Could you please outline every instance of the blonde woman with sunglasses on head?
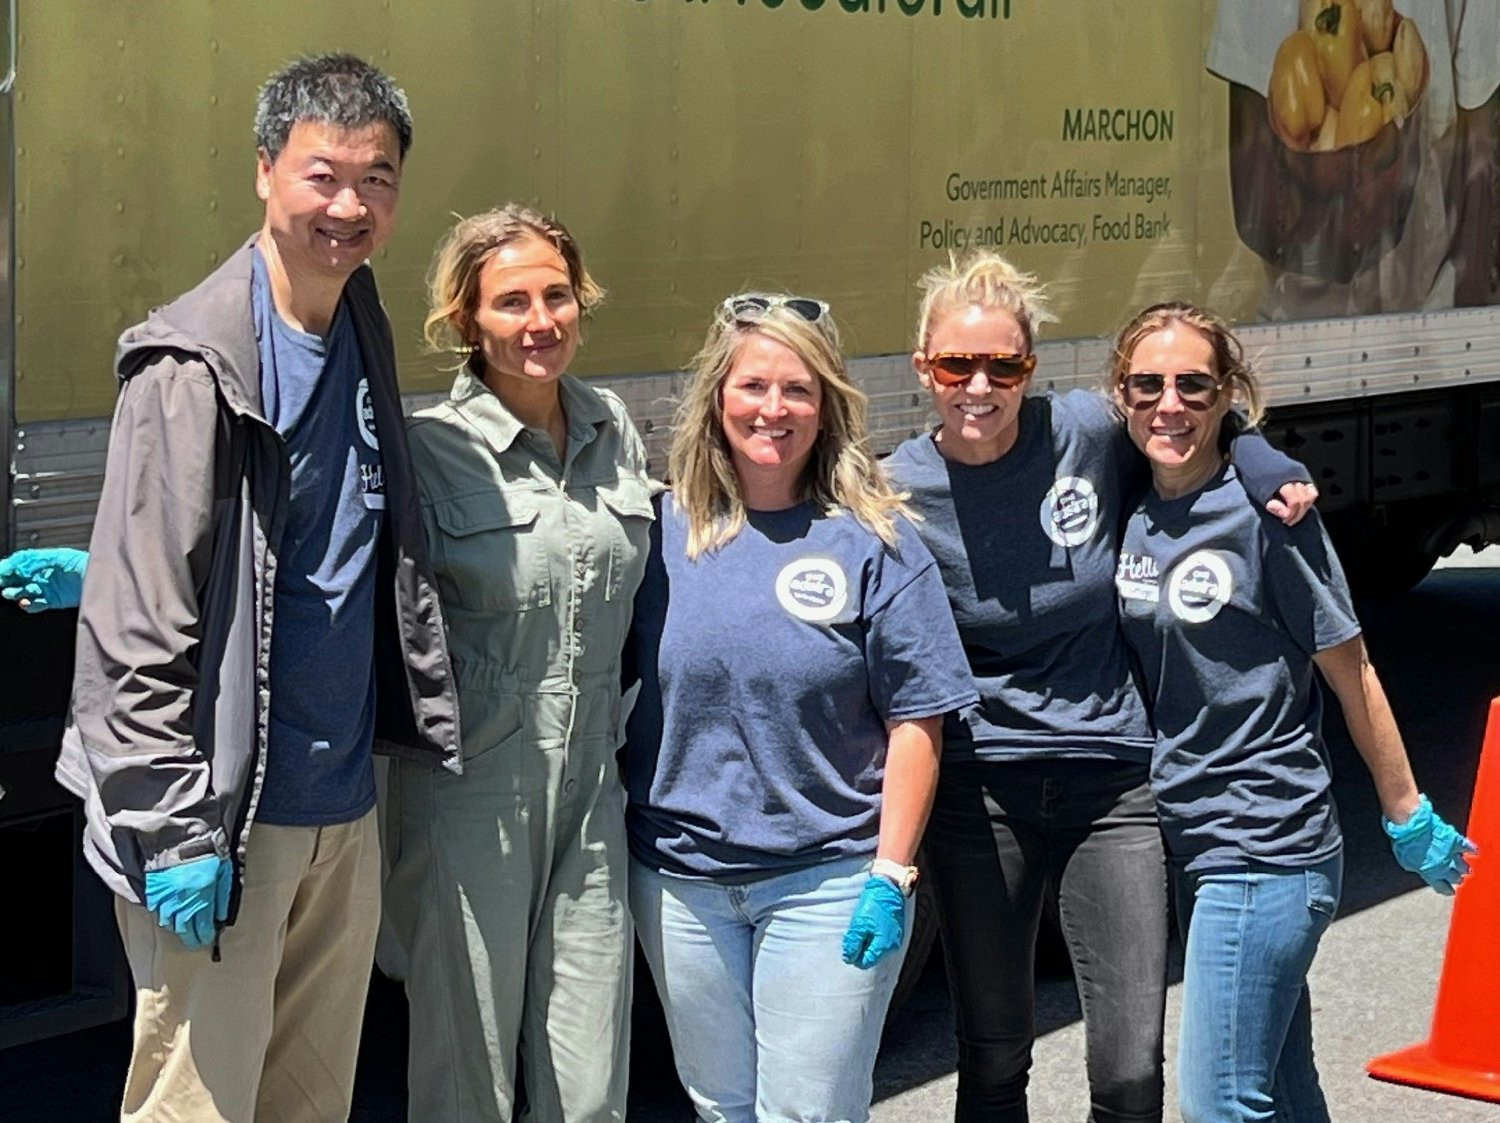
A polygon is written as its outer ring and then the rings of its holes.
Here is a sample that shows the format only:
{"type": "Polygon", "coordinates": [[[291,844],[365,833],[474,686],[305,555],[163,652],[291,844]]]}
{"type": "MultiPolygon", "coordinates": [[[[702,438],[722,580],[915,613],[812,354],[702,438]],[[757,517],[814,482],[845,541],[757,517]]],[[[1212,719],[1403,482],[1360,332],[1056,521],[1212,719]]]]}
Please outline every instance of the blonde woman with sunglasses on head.
{"type": "MultiPolygon", "coordinates": [[[[1053,899],[1074,966],[1084,1012],[1092,1123],[1160,1121],[1167,912],[1163,848],[1146,777],[1152,733],[1120,635],[1113,585],[1120,519],[1148,474],[1104,395],[1085,391],[1027,397],[1035,372],[1035,329],[1051,318],[1040,282],[991,252],[980,252],[926,274],[913,365],[939,416],[937,427],[902,444],[885,467],[923,519],[915,525],[938,562],[981,700],[977,709],[947,719],[942,775],[923,850],[938,896],[957,1022],[959,1052],[956,1120],[1013,1123],[1028,1120],[1026,1089],[1034,1030],[1033,954],[1045,895],[1053,899]]],[[[1264,499],[1301,472],[1257,437],[1241,437],[1235,453],[1265,462],[1250,493],[1264,499]]],[[[1310,497],[1296,487],[1287,517],[1295,518],[1310,497]]]]}
{"type": "Polygon", "coordinates": [[[1291,528],[1255,509],[1239,471],[1221,454],[1219,436],[1234,399],[1258,415],[1260,392],[1234,337],[1218,316],[1192,305],[1177,303],[1148,307],[1117,339],[1110,379],[1132,441],[1150,462],[1152,485],[1122,531],[1117,583],[1125,639],[1138,657],[1156,728],[1150,777],[1169,853],[1185,952],[1178,1094],[1184,1123],[1281,1119],[1325,1123],[1330,1118],[1313,1061],[1308,970],[1340,897],[1343,858],[1314,666],[1339,700],[1352,741],[1369,769],[1398,862],[1440,892],[1452,893],[1466,873],[1471,844],[1436,814],[1417,788],[1391,709],[1366,652],[1340,565],[1316,515],[1291,528]]]}
{"type": "Polygon", "coordinates": [[[700,1119],[744,1123],[760,1120],[867,1120],[872,1070],[886,1008],[904,953],[912,864],[936,780],[943,715],[975,700],[936,566],[865,445],[865,397],[849,383],[828,306],[808,298],[749,293],[726,301],[716,314],[678,410],[669,464],[673,490],[663,498],[626,655],[640,681],[625,748],[633,912],[669,1024],[678,1071],[700,1119]]]}

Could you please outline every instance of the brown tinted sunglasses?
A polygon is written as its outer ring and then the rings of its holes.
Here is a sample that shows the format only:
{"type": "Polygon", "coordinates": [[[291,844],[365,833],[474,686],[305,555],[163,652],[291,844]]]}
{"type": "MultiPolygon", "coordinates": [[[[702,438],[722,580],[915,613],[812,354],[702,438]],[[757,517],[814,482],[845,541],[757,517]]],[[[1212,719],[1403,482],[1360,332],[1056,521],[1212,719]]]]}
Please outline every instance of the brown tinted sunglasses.
{"type": "Polygon", "coordinates": [[[941,352],[927,359],[928,370],[934,381],[944,387],[960,386],[982,370],[991,384],[1008,389],[1019,384],[1034,371],[1037,360],[1035,353],[1020,355],[1010,354],[941,352]]]}

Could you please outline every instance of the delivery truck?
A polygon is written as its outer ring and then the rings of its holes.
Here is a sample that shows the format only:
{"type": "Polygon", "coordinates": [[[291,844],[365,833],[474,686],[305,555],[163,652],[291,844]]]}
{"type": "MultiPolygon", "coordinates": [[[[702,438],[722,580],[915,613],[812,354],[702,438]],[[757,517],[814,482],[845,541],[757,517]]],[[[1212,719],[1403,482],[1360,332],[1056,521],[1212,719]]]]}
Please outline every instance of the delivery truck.
{"type": "MultiPolygon", "coordinates": [[[[676,382],[724,296],[749,289],[792,290],[830,302],[884,449],[928,424],[928,407],[910,367],[917,278],[951,254],[988,245],[1047,280],[1058,317],[1040,340],[1037,390],[1097,385],[1112,331],[1145,303],[1180,297],[1208,303],[1235,322],[1269,393],[1269,437],[1311,467],[1327,522],[1360,589],[1387,594],[1410,587],[1443,553],[1500,539],[1500,22],[1494,0],[1150,0],[1109,6],[1086,0],[270,0],[251,5],[221,0],[11,0],[0,6],[5,67],[0,116],[0,443],[9,455],[0,486],[0,547],[85,544],[97,501],[115,387],[111,354],[119,332],[202,277],[259,225],[251,121],[257,83],[293,55],[337,49],[370,57],[408,90],[417,128],[403,177],[399,233],[373,263],[395,328],[403,387],[414,406],[444,392],[457,357],[427,352],[420,339],[429,255],[452,219],[516,198],[555,212],[574,229],[609,297],[588,325],[577,371],[619,391],[662,467],[676,382]]],[[[0,1045],[121,1014],[124,993],[107,899],[76,859],[78,810],[48,779],[70,675],[69,619],[0,611],[0,862],[30,871],[56,922],[0,975],[0,1045]]]]}

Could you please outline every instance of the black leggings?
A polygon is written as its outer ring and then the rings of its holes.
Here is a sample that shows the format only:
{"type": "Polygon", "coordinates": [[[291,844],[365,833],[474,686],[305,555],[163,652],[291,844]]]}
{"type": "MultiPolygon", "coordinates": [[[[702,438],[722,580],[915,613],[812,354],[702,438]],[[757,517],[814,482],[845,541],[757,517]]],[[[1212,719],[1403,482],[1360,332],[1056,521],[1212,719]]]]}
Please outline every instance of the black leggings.
{"type": "Polygon", "coordinates": [[[1092,1123],[1160,1123],[1163,1099],[1163,1030],[1168,912],[1163,847],[1144,764],[1056,759],[997,763],[945,761],[925,843],[926,860],[938,895],[950,984],[957,1011],[958,1055],[957,1123],[1029,1123],[1026,1093],[1035,1029],[1034,952],[1044,893],[1054,896],[1078,985],[1085,1026],[1092,1123]]]}

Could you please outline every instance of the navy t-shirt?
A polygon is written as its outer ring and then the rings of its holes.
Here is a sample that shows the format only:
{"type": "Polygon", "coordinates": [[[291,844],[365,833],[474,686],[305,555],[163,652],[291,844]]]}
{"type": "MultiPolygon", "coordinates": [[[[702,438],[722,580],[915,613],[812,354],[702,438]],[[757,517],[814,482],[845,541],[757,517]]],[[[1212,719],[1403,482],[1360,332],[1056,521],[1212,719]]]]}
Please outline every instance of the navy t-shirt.
{"type": "Polygon", "coordinates": [[[294,330],[276,313],[262,256],[255,250],[252,292],[260,354],[263,407],[267,418],[284,439],[291,466],[290,503],[278,553],[270,666],[270,723],[265,775],[257,813],[260,822],[307,826],[353,821],[371,810],[375,800],[372,754],[375,680],[373,676],[375,555],[385,509],[382,469],[370,395],[357,337],[348,310],[341,303],[326,338],[294,330]]]}
{"type": "Polygon", "coordinates": [[[640,678],[640,692],[629,720],[624,757],[630,848],[636,859],[672,874],[745,881],[842,857],[875,853],[888,722],[935,716],[972,703],[976,697],[933,558],[904,519],[892,548],[849,514],[827,516],[808,503],[783,511],[750,513],[748,525],[723,548],[690,561],[686,554],[687,524],[667,494],[652,533],[652,553],[637,597],[626,662],[640,678]]]}
{"type": "Polygon", "coordinates": [[[1194,872],[1257,863],[1304,868],[1330,857],[1342,847],[1327,753],[1321,734],[1322,699],[1311,656],[1360,634],[1344,574],[1315,511],[1291,528],[1250,504],[1234,468],[1226,466],[1205,488],[1169,501],[1150,491],[1125,528],[1116,581],[1126,637],[1140,662],[1157,732],[1150,777],[1171,857],[1194,872]]]}
{"type": "Polygon", "coordinates": [[[1131,445],[1105,396],[1079,390],[1026,398],[1022,401],[1016,445],[1001,459],[973,467],[944,459],[930,432],[907,440],[884,462],[889,476],[923,518],[915,527],[936,558],[980,696],[980,706],[948,718],[945,730],[945,756],[991,760],[1055,757],[1149,760],[1152,734],[1120,631],[1113,578],[1118,555],[1118,531],[1126,496],[1145,486],[1146,462],[1131,445]]]}

